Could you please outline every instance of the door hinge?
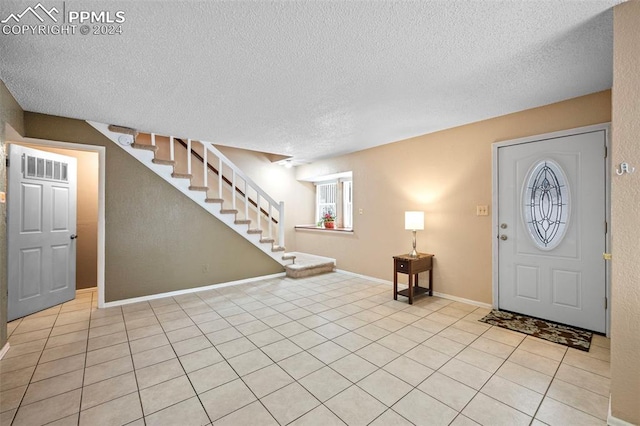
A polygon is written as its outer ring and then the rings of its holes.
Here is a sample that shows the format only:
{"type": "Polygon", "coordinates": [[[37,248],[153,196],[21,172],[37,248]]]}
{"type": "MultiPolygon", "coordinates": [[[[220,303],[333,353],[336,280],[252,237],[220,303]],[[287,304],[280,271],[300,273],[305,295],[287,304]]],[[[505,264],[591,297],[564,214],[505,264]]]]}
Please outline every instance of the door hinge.
{"type": "Polygon", "coordinates": [[[609,222],[605,221],[605,234],[609,233],[608,232],[608,223],[609,222]]]}
{"type": "Polygon", "coordinates": [[[6,159],[6,167],[8,168],[10,165],[10,159],[8,156],[6,159]]]}
{"type": "Polygon", "coordinates": [[[608,307],[608,299],[606,296],[604,299],[604,309],[606,310],[608,307]]]}
{"type": "Polygon", "coordinates": [[[605,145],[604,150],[604,158],[607,158],[608,156],[608,149],[605,145]]]}
{"type": "Polygon", "coordinates": [[[610,253],[605,253],[607,252],[603,253],[603,259],[606,260],[612,260],[612,254],[610,253]]]}

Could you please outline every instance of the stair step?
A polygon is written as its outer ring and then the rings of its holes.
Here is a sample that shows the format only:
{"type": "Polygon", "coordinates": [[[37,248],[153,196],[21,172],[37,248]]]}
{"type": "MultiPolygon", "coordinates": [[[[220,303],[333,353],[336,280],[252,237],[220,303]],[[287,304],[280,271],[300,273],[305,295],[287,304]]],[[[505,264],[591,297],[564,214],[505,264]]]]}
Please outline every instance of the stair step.
{"type": "Polygon", "coordinates": [[[193,178],[192,177],[192,174],[180,173],[175,173],[175,172],[170,175],[174,178],[189,179],[193,178]]]}
{"type": "Polygon", "coordinates": [[[282,260],[293,260],[295,264],[296,255],[286,255],[286,254],[282,256],[282,260]]]}
{"type": "Polygon", "coordinates": [[[282,203],[276,204],[262,190],[210,143],[173,136],[142,132],[132,129],[100,123],[88,122],[92,127],[105,136],[121,149],[133,157],[184,196],[198,204],[208,213],[219,219],[236,234],[236,238],[244,240],[282,266],[298,260],[285,251],[285,242],[269,231],[275,225],[282,231],[282,203]],[[196,161],[196,169],[187,168],[186,163],[196,161]],[[238,197],[244,200],[244,204],[236,205],[238,197]],[[274,209],[281,214],[271,217],[274,209]],[[213,174],[217,178],[212,186],[213,174]],[[191,153],[187,151],[191,141],[191,153]],[[126,141],[122,135],[128,135],[126,141]],[[248,209],[255,213],[248,214],[248,209]]]}
{"type": "Polygon", "coordinates": [[[286,272],[286,276],[290,278],[302,278],[331,272],[336,268],[335,259],[303,253],[295,252],[285,253],[283,257],[294,257],[295,261],[291,264],[285,266],[286,272]]]}
{"type": "Polygon", "coordinates": [[[152,159],[152,162],[155,164],[171,166],[173,166],[177,163],[175,161],[171,160],[156,159],[152,159]]]}
{"type": "Polygon", "coordinates": [[[156,146],[145,144],[139,144],[134,142],[131,146],[133,148],[151,151],[155,153],[158,149],[158,147],[156,146]]]}
{"type": "Polygon", "coordinates": [[[315,265],[303,266],[299,268],[296,264],[286,266],[286,276],[290,278],[302,278],[317,275],[334,271],[335,267],[333,263],[329,262],[323,264],[315,265]]]}
{"type": "Polygon", "coordinates": [[[205,186],[189,186],[189,188],[188,189],[192,191],[198,191],[205,192],[209,190],[209,188],[205,186]]]}

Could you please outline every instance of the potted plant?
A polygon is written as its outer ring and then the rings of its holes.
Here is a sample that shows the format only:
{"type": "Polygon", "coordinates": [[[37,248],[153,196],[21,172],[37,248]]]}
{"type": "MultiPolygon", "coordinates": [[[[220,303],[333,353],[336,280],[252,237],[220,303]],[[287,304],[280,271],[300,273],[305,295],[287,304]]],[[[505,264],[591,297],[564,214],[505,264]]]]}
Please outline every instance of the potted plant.
{"type": "Polygon", "coordinates": [[[329,210],[324,213],[321,217],[320,221],[318,222],[317,226],[324,226],[324,228],[330,229],[334,229],[335,227],[335,216],[331,210],[329,210]]]}

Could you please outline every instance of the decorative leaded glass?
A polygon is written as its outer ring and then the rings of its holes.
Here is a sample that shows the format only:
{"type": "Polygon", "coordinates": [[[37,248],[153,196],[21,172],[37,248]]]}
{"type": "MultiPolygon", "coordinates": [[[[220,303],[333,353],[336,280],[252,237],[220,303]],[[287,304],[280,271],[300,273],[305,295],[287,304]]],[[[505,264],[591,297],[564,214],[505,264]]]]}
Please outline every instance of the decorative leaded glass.
{"type": "Polygon", "coordinates": [[[566,231],[570,214],[570,193],[566,177],[560,166],[552,160],[542,160],[532,168],[524,182],[523,200],[523,219],[531,237],[537,247],[543,250],[550,250],[556,247],[562,240],[566,231]]]}

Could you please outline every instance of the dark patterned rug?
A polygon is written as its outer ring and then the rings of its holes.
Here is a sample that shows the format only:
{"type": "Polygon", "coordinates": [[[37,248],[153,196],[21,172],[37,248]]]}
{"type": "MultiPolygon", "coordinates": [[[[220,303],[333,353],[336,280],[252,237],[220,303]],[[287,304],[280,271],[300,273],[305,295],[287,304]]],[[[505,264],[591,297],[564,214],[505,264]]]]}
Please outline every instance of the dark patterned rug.
{"type": "Polygon", "coordinates": [[[585,351],[589,351],[590,346],[593,333],[588,331],[524,315],[503,311],[493,310],[486,316],[478,321],[520,332],[556,343],[565,345],[569,347],[585,351]]]}

